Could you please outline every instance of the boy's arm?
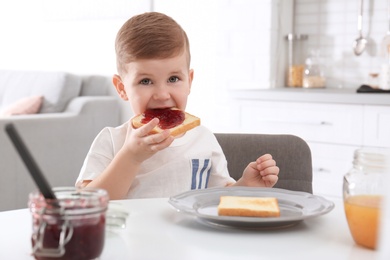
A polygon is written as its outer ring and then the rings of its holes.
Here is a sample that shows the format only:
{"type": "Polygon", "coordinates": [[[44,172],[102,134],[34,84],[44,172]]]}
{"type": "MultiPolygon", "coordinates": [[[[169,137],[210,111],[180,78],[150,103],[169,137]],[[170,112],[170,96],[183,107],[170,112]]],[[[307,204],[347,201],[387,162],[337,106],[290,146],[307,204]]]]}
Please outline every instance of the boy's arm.
{"type": "MultiPolygon", "coordinates": [[[[124,144],[108,166],[100,175],[93,180],[84,182],[84,186],[87,187],[101,188],[107,190],[111,199],[113,200],[125,198],[135,177],[139,170],[141,163],[157,152],[169,146],[173,142],[174,138],[170,135],[168,130],[152,135],[147,134],[159,123],[158,119],[154,119],[144,126],[139,129],[128,130],[124,144]]],[[[131,129],[131,125],[127,128],[131,129]]]]}
{"type": "Polygon", "coordinates": [[[119,199],[125,198],[128,191],[139,169],[140,163],[135,162],[129,158],[122,149],[114,158],[107,168],[97,177],[93,180],[89,181],[84,187],[101,188],[106,190],[109,194],[110,199],[114,200],[119,199]]]}

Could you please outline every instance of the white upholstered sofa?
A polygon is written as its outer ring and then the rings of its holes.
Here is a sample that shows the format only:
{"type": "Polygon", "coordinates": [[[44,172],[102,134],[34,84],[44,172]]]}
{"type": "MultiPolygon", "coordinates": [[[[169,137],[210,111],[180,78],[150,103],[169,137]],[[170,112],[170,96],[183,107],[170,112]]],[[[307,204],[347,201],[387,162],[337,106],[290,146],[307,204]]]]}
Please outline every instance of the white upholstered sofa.
{"type": "Polygon", "coordinates": [[[94,138],[103,127],[119,125],[120,121],[120,106],[118,98],[109,94],[112,87],[111,81],[109,77],[94,75],[76,75],[64,72],[22,71],[16,71],[0,70],[0,211],[12,209],[23,208],[27,206],[28,193],[37,188],[4,130],[6,124],[12,122],[16,128],[43,172],[52,186],[73,186],[87,152],[94,138]],[[38,106],[38,111],[25,111],[26,115],[19,111],[14,112],[18,115],[1,114],[1,111],[9,111],[15,108],[15,104],[24,105],[20,101],[30,97],[37,97],[41,97],[41,102],[38,106]]]}

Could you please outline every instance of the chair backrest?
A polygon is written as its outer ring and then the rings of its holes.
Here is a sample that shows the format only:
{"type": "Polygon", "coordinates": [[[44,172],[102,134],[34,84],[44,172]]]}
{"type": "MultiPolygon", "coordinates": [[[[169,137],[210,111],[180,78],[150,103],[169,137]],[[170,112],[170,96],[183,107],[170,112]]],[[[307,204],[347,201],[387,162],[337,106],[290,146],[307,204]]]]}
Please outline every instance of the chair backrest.
{"type": "Polygon", "coordinates": [[[306,142],[299,137],[292,135],[251,134],[225,133],[214,133],[223,150],[227,160],[229,173],[236,180],[240,178],[243,171],[250,161],[255,161],[261,155],[268,153],[272,155],[275,160],[277,165],[280,169],[278,181],[274,187],[279,188],[298,191],[302,191],[312,193],[312,161],[310,148],[306,142]]]}

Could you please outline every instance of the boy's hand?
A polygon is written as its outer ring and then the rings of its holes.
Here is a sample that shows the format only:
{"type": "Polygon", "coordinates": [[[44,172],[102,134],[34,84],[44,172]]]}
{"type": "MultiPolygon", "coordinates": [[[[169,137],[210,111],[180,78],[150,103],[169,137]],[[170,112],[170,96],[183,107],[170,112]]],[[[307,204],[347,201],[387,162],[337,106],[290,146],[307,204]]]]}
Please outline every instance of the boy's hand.
{"type": "Polygon", "coordinates": [[[246,167],[240,180],[237,181],[236,185],[241,185],[255,187],[273,187],[276,183],[278,179],[279,169],[276,165],[275,161],[270,154],[266,154],[261,156],[254,162],[252,162],[246,167]]]}
{"type": "Polygon", "coordinates": [[[155,118],[143,126],[137,129],[133,129],[130,120],[125,142],[123,147],[132,159],[140,163],[149,158],[154,154],[159,151],[166,148],[173,142],[174,138],[170,134],[170,130],[164,130],[163,132],[155,134],[149,134],[155,126],[157,126],[159,122],[159,118],[155,118]]]}

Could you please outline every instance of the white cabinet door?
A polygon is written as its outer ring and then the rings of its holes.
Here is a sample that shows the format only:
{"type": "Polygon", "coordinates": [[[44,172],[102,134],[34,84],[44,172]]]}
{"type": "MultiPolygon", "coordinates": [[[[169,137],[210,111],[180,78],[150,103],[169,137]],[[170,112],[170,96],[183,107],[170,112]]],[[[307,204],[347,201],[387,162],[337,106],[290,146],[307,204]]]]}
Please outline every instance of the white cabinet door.
{"type": "Polygon", "coordinates": [[[341,198],[342,196],[343,176],[351,169],[354,151],[359,148],[358,146],[336,145],[308,142],[312,153],[313,175],[313,193],[316,194],[337,197],[341,198]]]}
{"type": "Polygon", "coordinates": [[[243,132],[254,132],[274,134],[281,133],[285,133],[297,135],[308,141],[339,144],[361,145],[363,137],[363,107],[359,105],[325,104],[309,103],[285,102],[252,101],[246,101],[241,104],[241,125],[243,132]]]}
{"type": "Polygon", "coordinates": [[[363,141],[365,146],[390,147],[390,106],[364,106],[364,139],[363,141]]]}

